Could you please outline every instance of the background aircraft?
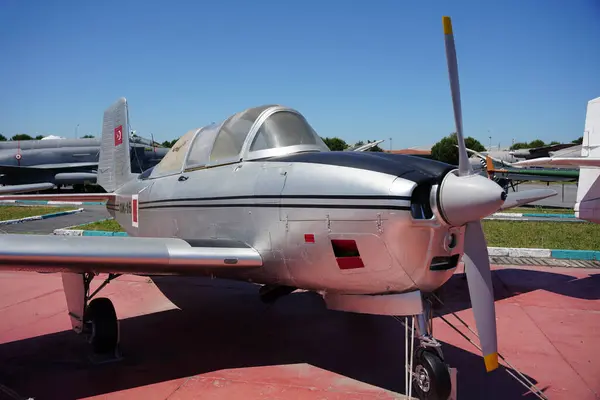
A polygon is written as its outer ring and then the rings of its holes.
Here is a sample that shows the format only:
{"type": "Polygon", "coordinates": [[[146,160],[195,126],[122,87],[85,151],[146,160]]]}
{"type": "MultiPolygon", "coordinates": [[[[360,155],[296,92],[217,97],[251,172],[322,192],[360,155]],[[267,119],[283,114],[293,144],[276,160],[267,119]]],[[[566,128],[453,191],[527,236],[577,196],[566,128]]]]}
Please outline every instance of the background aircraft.
{"type": "MultiPolygon", "coordinates": [[[[563,151],[566,149],[571,149],[578,145],[571,143],[567,143],[563,144],[548,145],[532,148],[528,148],[513,150],[492,150],[479,152],[484,156],[490,156],[495,161],[506,165],[510,165],[516,162],[543,157],[553,156],[555,152],[563,151]]],[[[470,153],[474,150],[467,149],[470,153]]]]}
{"type": "MultiPolygon", "coordinates": [[[[456,126],[460,148],[459,167],[418,157],[377,152],[332,152],[300,113],[288,107],[269,105],[244,110],[219,123],[192,130],[183,135],[156,167],[139,175],[131,173],[128,137],[119,134],[128,123],[127,100],[120,99],[104,113],[98,182],[108,193],[82,196],[107,199],[107,209],[132,237],[61,237],[42,235],[0,235],[0,269],[61,272],[69,313],[75,332],[89,334],[95,351],[111,355],[118,350],[119,326],[115,310],[109,298],[91,298],[88,286],[96,273],[110,273],[107,282],[123,273],[146,275],[200,275],[260,283],[262,298],[286,295],[298,288],[321,293],[328,308],[341,311],[414,317],[419,343],[414,355],[414,382],[416,395],[430,399],[447,399],[450,392],[450,377],[439,342],[432,337],[429,304],[424,298],[451,278],[462,256],[487,371],[498,368],[494,298],[487,247],[480,220],[494,212],[557,194],[552,190],[537,190],[506,194],[495,182],[472,172],[463,140],[456,57],[450,19],[444,16],[444,33],[456,126]]],[[[20,198],[62,198],[58,196],[25,195],[20,198]]]]}
{"type": "MultiPolygon", "coordinates": [[[[0,186],[0,193],[10,193],[40,191],[66,185],[82,185],[96,182],[98,161],[101,140],[93,138],[84,139],[59,139],[12,141],[0,142],[0,186]]],[[[168,149],[154,145],[149,140],[135,136],[131,142],[131,166],[133,171],[140,172],[158,163],[166,153],[168,149]]]]}
{"type": "Polygon", "coordinates": [[[511,188],[515,189],[518,184],[531,181],[552,182],[567,182],[576,181],[579,176],[579,169],[567,168],[522,167],[515,164],[501,162],[502,167],[497,167],[495,160],[491,157],[467,148],[467,151],[475,156],[468,159],[473,169],[478,172],[486,175],[507,190],[511,188]]]}
{"type": "Polygon", "coordinates": [[[575,216],[580,219],[587,220],[591,222],[600,223],[600,97],[588,101],[583,140],[581,151],[581,157],[547,157],[523,161],[514,164],[517,166],[537,166],[544,167],[563,166],[580,167],[577,196],[574,208],[575,216]]]}

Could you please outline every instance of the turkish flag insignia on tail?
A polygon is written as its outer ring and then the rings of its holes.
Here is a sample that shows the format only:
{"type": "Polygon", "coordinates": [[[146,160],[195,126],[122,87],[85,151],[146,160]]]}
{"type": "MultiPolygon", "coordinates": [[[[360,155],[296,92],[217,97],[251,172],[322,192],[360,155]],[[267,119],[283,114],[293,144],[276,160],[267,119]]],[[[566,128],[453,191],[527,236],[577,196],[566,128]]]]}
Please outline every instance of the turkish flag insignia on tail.
{"type": "Polygon", "coordinates": [[[114,129],[114,136],[115,146],[122,144],[123,138],[122,125],[120,125],[114,129]]]}

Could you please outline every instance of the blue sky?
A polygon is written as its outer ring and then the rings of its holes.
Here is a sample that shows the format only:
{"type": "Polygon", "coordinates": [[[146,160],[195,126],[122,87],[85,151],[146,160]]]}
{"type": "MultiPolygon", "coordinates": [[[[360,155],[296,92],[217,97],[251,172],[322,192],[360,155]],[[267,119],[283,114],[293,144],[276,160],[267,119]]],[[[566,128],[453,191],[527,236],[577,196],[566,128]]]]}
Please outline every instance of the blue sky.
{"type": "Polygon", "coordinates": [[[100,133],[103,110],[120,96],[128,98],[132,128],[145,137],[153,133],[156,140],[174,139],[190,129],[223,119],[240,110],[269,102],[292,106],[302,112],[321,136],[339,136],[349,142],[370,139],[393,139],[393,148],[430,145],[454,130],[441,21],[443,14],[452,16],[458,53],[465,133],[488,145],[490,134],[494,145],[535,139],[569,141],[582,135],[587,100],[600,96],[600,3],[595,0],[413,1],[405,0],[250,1],[118,0],[87,1],[3,0],[0,7],[0,133],[55,134],[74,138],[77,123],[79,135],[100,133]]]}

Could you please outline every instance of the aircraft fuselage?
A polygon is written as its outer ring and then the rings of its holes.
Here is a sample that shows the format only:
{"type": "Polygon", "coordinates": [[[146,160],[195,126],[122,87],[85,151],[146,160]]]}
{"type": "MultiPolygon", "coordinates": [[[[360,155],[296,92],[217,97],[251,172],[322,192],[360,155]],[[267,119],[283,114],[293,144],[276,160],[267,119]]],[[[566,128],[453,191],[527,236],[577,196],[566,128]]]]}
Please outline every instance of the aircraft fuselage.
{"type": "Polygon", "coordinates": [[[137,179],[118,190],[115,202],[108,205],[109,210],[131,236],[162,237],[243,242],[260,252],[265,266],[255,270],[210,272],[220,277],[346,293],[396,293],[420,289],[428,292],[442,285],[453,273],[463,249],[463,227],[451,227],[441,222],[435,210],[423,210],[419,206],[429,204],[431,187],[439,184],[452,166],[416,157],[369,153],[339,152],[296,154],[267,160],[243,162],[187,171],[158,179],[137,179]]]}

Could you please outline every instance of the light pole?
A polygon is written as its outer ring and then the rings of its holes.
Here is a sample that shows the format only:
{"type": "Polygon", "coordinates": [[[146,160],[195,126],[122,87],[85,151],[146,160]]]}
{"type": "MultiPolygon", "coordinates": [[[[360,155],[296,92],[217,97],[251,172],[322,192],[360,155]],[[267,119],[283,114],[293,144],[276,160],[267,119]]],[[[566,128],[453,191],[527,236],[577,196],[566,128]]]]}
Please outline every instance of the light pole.
{"type": "Polygon", "coordinates": [[[79,124],[77,124],[75,130],[75,134],[77,140],[78,137],[78,130],[79,124]]]}

